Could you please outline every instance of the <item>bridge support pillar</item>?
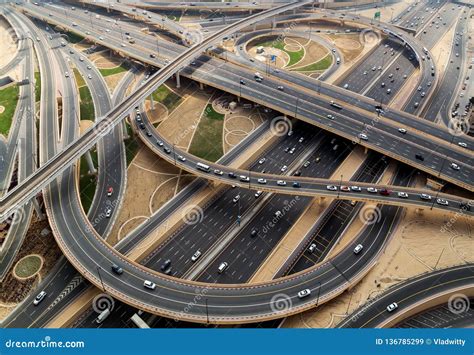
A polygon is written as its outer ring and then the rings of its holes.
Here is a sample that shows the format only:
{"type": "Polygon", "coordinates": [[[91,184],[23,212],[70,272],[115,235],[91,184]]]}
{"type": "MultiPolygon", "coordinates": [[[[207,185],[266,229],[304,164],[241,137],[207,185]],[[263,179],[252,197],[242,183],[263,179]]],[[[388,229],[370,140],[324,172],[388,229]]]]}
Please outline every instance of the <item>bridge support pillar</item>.
{"type": "Polygon", "coordinates": [[[126,139],[130,138],[130,135],[129,137],[126,121],[124,118],[122,121],[122,128],[123,134],[123,138],[126,139]]]}
{"type": "Polygon", "coordinates": [[[272,28],[276,28],[276,22],[275,18],[272,18],[272,28]]]}
{"type": "Polygon", "coordinates": [[[149,98],[150,96],[151,106],[151,110],[152,110],[156,109],[154,107],[154,102],[153,95],[151,94],[150,94],[149,98]]]}
{"type": "Polygon", "coordinates": [[[256,31],[256,24],[253,24],[253,31],[256,31]]]}
{"type": "Polygon", "coordinates": [[[204,85],[201,81],[199,84],[201,90],[204,90],[204,85]]]}
{"type": "Polygon", "coordinates": [[[177,88],[180,88],[180,76],[179,72],[180,71],[176,72],[175,77],[176,75],[176,84],[177,88]]]}
{"type": "Polygon", "coordinates": [[[369,151],[370,150],[366,147],[364,147],[364,154],[367,155],[369,151]]]}
{"type": "Polygon", "coordinates": [[[94,166],[92,158],[89,149],[85,154],[87,163],[88,165],[90,175],[91,174],[96,174],[97,172],[97,171],[94,166]]]}
{"type": "Polygon", "coordinates": [[[251,8],[249,11],[249,15],[252,15],[253,12],[251,8]]]}
{"type": "Polygon", "coordinates": [[[45,217],[42,211],[37,198],[35,196],[32,200],[33,206],[37,215],[40,220],[44,220],[45,217]]]}

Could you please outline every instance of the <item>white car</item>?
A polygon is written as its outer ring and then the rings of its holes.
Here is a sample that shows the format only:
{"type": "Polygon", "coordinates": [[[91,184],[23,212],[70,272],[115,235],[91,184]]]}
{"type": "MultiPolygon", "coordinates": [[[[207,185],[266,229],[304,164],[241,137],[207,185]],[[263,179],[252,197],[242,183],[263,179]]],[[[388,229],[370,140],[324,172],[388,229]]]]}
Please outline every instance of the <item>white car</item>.
{"type": "Polygon", "coordinates": [[[299,296],[297,297],[301,299],[307,297],[311,294],[311,290],[309,289],[305,289],[300,291],[299,291],[297,295],[299,296]]]}
{"type": "Polygon", "coordinates": [[[143,287],[153,290],[156,288],[156,284],[148,280],[145,280],[143,285],[145,286],[143,287]]]}
{"type": "Polygon", "coordinates": [[[285,165],[283,166],[282,166],[281,170],[280,168],[281,172],[285,172],[287,170],[287,166],[285,165]]]}
{"type": "Polygon", "coordinates": [[[223,175],[223,171],[216,169],[214,171],[215,176],[216,175],[222,176],[223,175]]]}
{"type": "Polygon", "coordinates": [[[398,308],[398,304],[394,302],[392,303],[386,307],[386,308],[388,312],[392,312],[398,308]]]}
{"type": "Polygon", "coordinates": [[[312,243],[308,249],[308,252],[313,253],[316,249],[317,245],[316,247],[316,244],[312,243]]]}
{"type": "Polygon", "coordinates": [[[278,180],[277,183],[277,185],[282,186],[286,186],[286,181],[282,180],[278,180]]]}
{"type": "Polygon", "coordinates": [[[436,202],[440,205],[447,206],[449,205],[448,201],[444,199],[438,198],[436,202]]]}
{"type": "Polygon", "coordinates": [[[112,212],[112,208],[111,207],[107,207],[105,211],[105,214],[106,218],[110,218],[112,212]]]}
{"type": "Polygon", "coordinates": [[[368,138],[366,134],[361,133],[361,134],[358,135],[358,137],[362,140],[367,141],[368,139],[368,138]]]}
{"type": "Polygon", "coordinates": [[[187,161],[186,160],[186,158],[181,155],[178,155],[178,160],[182,161],[183,162],[187,161]]]}
{"type": "Polygon", "coordinates": [[[458,166],[456,163],[452,163],[451,162],[450,167],[455,170],[460,170],[459,164],[458,166]]]}
{"type": "Polygon", "coordinates": [[[377,193],[378,190],[376,188],[372,187],[368,187],[367,190],[368,192],[373,193],[377,193]]]}
{"type": "Polygon", "coordinates": [[[465,148],[467,148],[467,144],[463,142],[458,142],[458,146],[465,148]]]}
{"type": "Polygon", "coordinates": [[[233,199],[233,203],[237,203],[239,201],[240,197],[240,195],[236,195],[233,199]]]}
{"type": "Polygon", "coordinates": [[[267,183],[266,179],[260,178],[256,181],[260,184],[266,184],[267,183]]]}
{"type": "Polygon", "coordinates": [[[193,255],[192,254],[191,261],[194,262],[202,255],[201,251],[197,250],[193,255]]]}
{"type": "Polygon", "coordinates": [[[41,291],[35,298],[33,302],[33,305],[37,306],[45,297],[46,296],[46,292],[45,291],[41,291]]]}
{"type": "Polygon", "coordinates": [[[266,158],[261,158],[258,162],[259,164],[263,164],[266,160],[266,158]]]}
{"type": "Polygon", "coordinates": [[[262,191],[258,190],[260,191],[258,191],[254,194],[255,198],[257,198],[264,192],[262,191]]]}
{"type": "Polygon", "coordinates": [[[351,190],[353,191],[360,192],[361,190],[362,189],[358,186],[351,186],[351,190]]]}
{"type": "Polygon", "coordinates": [[[420,194],[420,198],[424,200],[431,200],[432,197],[430,195],[426,194],[422,193],[424,194],[420,194]]]}
{"type": "Polygon", "coordinates": [[[408,198],[408,194],[404,192],[398,192],[398,194],[397,194],[399,198],[408,198]]]}
{"type": "Polygon", "coordinates": [[[407,132],[407,130],[403,128],[399,128],[398,131],[403,134],[406,134],[407,132]]]}
{"type": "Polygon", "coordinates": [[[250,180],[250,178],[246,176],[242,175],[241,177],[240,175],[240,181],[245,182],[249,182],[250,180]]]}
{"type": "Polygon", "coordinates": [[[327,117],[328,118],[332,120],[334,120],[334,116],[330,114],[328,114],[327,117]]]}
{"type": "Polygon", "coordinates": [[[337,186],[333,185],[327,185],[327,190],[332,191],[337,191],[337,186]]]}
{"type": "Polygon", "coordinates": [[[363,245],[362,244],[358,244],[354,249],[353,253],[354,251],[354,254],[358,255],[356,254],[358,254],[362,251],[363,247],[363,245]]]}

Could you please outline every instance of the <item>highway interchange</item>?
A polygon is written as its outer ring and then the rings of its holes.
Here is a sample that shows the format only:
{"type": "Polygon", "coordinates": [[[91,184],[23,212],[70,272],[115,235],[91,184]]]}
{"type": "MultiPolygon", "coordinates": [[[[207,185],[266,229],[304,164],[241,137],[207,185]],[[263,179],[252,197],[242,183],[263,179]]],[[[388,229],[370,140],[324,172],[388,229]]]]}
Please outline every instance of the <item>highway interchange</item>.
{"type": "MultiPolygon", "coordinates": [[[[350,72],[337,86],[348,84],[344,89],[289,72],[275,70],[260,83],[254,82],[253,71],[266,72],[265,65],[253,62],[243,48],[258,32],[241,35],[236,42],[237,54],[209,58],[210,47],[226,35],[240,31],[253,22],[244,17],[210,35],[190,49],[171,41],[158,41],[130,26],[136,45],[121,46],[121,32],[101,33],[107,24],[79,11],[71,11],[69,16],[61,10],[62,4],[38,6],[19,3],[10,16],[25,26],[35,26],[19,10],[36,19],[48,21],[80,34],[143,63],[164,67],[126,98],[124,92],[139,71],[135,68],[122,81],[111,98],[105,82],[92,63],[71,47],[62,45],[63,38],[44,28],[38,38],[31,39],[40,60],[42,83],[42,100],[39,131],[40,161],[43,169],[36,174],[26,169],[29,180],[2,199],[2,212],[9,212],[44,188],[46,211],[59,246],[72,264],[62,260],[60,267],[67,281],[78,280],[77,292],[92,287],[84,284],[83,277],[121,301],[149,312],[186,321],[235,324],[261,321],[296,314],[331,299],[359,280],[373,265],[388,242],[405,206],[436,209],[456,213],[470,202],[464,197],[439,193],[428,202],[418,197],[429,190],[411,187],[414,167],[451,182],[472,192],[473,140],[466,135],[458,136],[442,126],[417,118],[418,113],[432,122],[438,114],[449,127],[445,117],[457,82],[446,72],[443,80],[432,74],[431,66],[408,56],[422,57],[421,43],[431,49],[440,35],[433,31],[426,35],[418,28],[418,41],[405,37],[412,49],[408,50],[395,38],[384,39],[362,66],[350,72]],[[133,120],[137,135],[155,153],[169,162],[200,177],[224,183],[204,209],[204,219],[197,224],[183,226],[138,263],[121,254],[129,253],[137,243],[205,184],[201,178],[193,182],[175,202],[158,212],[114,249],[104,242],[119,211],[125,188],[126,166],[121,119],[134,111],[134,107],[176,70],[183,76],[253,101],[301,121],[293,123],[293,135],[280,137],[261,154],[265,162],[254,161],[241,169],[230,169],[226,166],[246,149],[244,142],[217,163],[204,162],[210,166],[210,173],[197,170],[195,165],[203,160],[177,148],[170,154],[157,145],[158,140],[172,146],[149,122],[146,113],[142,113],[145,129],[133,120]],[[326,224],[314,226],[275,277],[288,276],[254,285],[245,285],[272,250],[297,221],[314,196],[338,197],[328,209],[326,224]],[[88,82],[95,108],[96,126],[79,138],[77,122],[77,93],[73,78],[60,78],[63,97],[62,116],[71,118],[58,127],[56,105],[47,93],[56,85],[46,69],[56,66],[61,73],[72,72],[71,61],[88,82]],[[349,224],[364,202],[381,203],[382,219],[365,230],[339,254],[327,261],[326,256],[342,227],[349,224]],[[83,212],[74,173],[75,160],[96,143],[98,155],[97,190],[87,217],[83,212]],[[410,76],[420,65],[422,74],[419,80],[427,95],[423,100],[418,89],[400,112],[388,106],[384,75],[401,67],[400,75],[410,76]],[[355,183],[329,179],[354,148],[356,143],[378,151],[370,153],[352,179],[363,191],[342,191],[341,186],[355,183]],[[390,184],[377,184],[389,161],[380,152],[401,162],[390,184]],[[268,235],[258,228],[291,203],[289,212],[268,235]],[[292,307],[276,313],[272,301],[281,291],[288,295],[292,307]],[[374,186],[408,194],[407,198],[374,194],[365,189],[374,186]],[[317,254],[305,257],[303,253],[312,241],[320,243],[317,254]],[[174,259],[169,276],[162,274],[160,268],[165,259],[174,259]],[[215,274],[220,262],[236,258],[225,273],[215,274]],[[296,293],[307,287],[318,296],[299,300],[296,293]],[[143,289],[143,280],[151,280],[158,285],[159,293],[143,289]],[[197,249],[209,256],[194,264],[189,261],[197,249]],[[378,65],[387,67],[379,76],[363,74],[378,65]],[[375,120],[376,126],[370,129],[368,142],[358,137],[375,120]],[[109,269],[112,264],[122,265],[125,273],[118,276],[109,269]],[[285,176],[301,170],[301,176],[281,177],[280,167],[288,166],[285,176]],[[250,181],[239,181],[227,176],[228,172],[248,177],[250,181]],[[361,256],[351,252],[358,243],[366,246],[361,256]],[[383,115],[374,114],[374,103],[383,105],[383,115]],[[317,158],[322,162],[303,168],[303,163],[317,158]],[[112,218],[103,218],[104,212],[112,204],[112,218]],[[342,110],[327,103],[334,99],[343,106],[342,110]],[[254,243],[247,237],[255,230],[259,233],[254,243]],[[109,185],[115,191],[112,200],[106,195],[109,185]],[[452,161],[462,167],[459,172],[449,167],[452,161]],[[196,233],[203,238],[197,246],[193,239],[196,233]],[[407,127],[408,134],[400,136],[399,127],[407,127]],[[449,201],[448,207],[436,202],[438,198],[449,201]],[[284,178],[289,184],[283,187],[276,182],[284,178]],[[294,154],[286,154],[285,148],[295,147],[294,154]],[[425,156],[422,163],[415,158],[415,153],[425,156]],[[257,199],[254,195],[257,188],[264,192],[257,199]],[[150,57],[156,46],[158,59],[150,57]],[[224,175],[212,174],[213,170],[224,171],[224,175]],[[397,54],[388,58],[388,48],[397,54]],[[334,185],[337,191],[329,191],[327,185],[334,185]],[[339,143],[340,149],[334,149],[334,139],[339,143]],[[237,205],[233,200],[237,194],[240,198],[237,205]],[[327,114],[337,118],[328,122],[327,114]],[[361,201],[350,205],[347,200],[361,201]],[[283,83],[284,90],[277,89],[283,83]]],[[[39,326],[52,318],[48,309],[31,324],[21,314],[38,311],[33,306],[10,319],[10,326],[39,326]]],[[[444,20],[460,29],[464,24],[458,7],[445,6],[444,20]]],[[[264,11],[254,16],[271,18],[303,3],[264,11]]],[[[298,21],[319,21],[335,13],[324,12],[314,15],[304,14],[298,21]]],[[[150,17],[179,37],[180,25],[164,25],[163,16],[150,17]]],[[[274,21],[283,24],[298,15],[279,15],[274,21]]],[[[403,80],[397,80],[391,88],[393,95],[402,88],[403,80]]],[[[25,141],[32,145],[34,128],[30,128],[25,141]]],[[[433,19],[443,6],[442,2],[433,6],[433,19]]],[[[354,15],[350,20],[366,24],[366,19],[354,15]]],[[[63,289],[46,279],[57,294],[63,289]]],[[[262,135],[269,127],[263,127],[254,136],[262,135]]],[[[95,315],[90,315],[85,326],[90,326],[95,315]]],[[[383,319],[368,326],[377,326],[387,319],[383,319]]],[[[469,217],[473,212],[464,209],[463,214],[469,217]]],[[[420,14],[426,9],[418,4],[420,14]]]]}

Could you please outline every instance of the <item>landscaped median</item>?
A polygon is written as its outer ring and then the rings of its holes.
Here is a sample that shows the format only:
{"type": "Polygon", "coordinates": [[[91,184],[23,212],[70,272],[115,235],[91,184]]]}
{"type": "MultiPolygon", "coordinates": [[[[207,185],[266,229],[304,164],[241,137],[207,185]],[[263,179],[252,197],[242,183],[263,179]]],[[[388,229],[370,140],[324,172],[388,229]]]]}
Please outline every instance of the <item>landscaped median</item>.
{"type": "Polygon", "coordinates": [[[0,90],[0,134],[7,136],[11,127],[12,122],[16,107],[18,102],[19,96],[19,89],[18,85],[12,85],[0,90]]]}
{"type": "Polygon", "coordinates": [[[217,161],[223,154],[223,133],[224,119],[225,115],[214,110],[211,103],[209,103],[202,114],[201,119],[199,123],[190,146],[189,151],[192,154],[203,159],[213,162],[217,161]]]}

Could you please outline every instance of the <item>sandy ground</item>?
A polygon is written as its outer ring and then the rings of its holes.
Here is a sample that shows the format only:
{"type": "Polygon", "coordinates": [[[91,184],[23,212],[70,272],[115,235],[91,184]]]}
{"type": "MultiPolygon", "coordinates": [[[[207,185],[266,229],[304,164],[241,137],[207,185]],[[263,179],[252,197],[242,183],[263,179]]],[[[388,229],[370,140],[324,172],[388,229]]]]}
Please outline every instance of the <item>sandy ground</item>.
{"type": "Polygon", "coordinates": [[[81,135],[87,130],[91,127],[93,126],[94,122],[89,120],[81,120],[80,123],[80,133],[81,135]]]}
{"type": "Polygon", "coordinates": [[[407,209],[405,214],[394,236],[381,256],[378,263],[362,280],[357,286],[331,301],[314,310],[288,318],[284,325],[285,327],[316,328],[334,327],[339,322],[348,314],[365,303],[370,298],[374,297],[385,290],[390,286],[420,274],[438,269],[469,262],[474,262],[474,254],[472,250],[473,234],[472,227],[467,219],[461,217],[456,220],[451,228],[444,229],[452,215],[446,214],[436,211],[424,211],[420,213],[413,209],[407,209]]]}
{"type": "Polygon", "coordinates": [[[98,69],[114,68],[118,66],[123,62],[123,58],[122,58],[115,56],[110,56],[108,51],[105,51],[101,52],[93,53],[89,58],[95,65],[98,69]]]}
{"type": "MultiPolygon", "coordinates": [[[[140,150],[128,168],[127,185],[122,207],[116,223],[108,238],[109,243],[114,244],[143,222],[166,202],[189,183],[193,179],[186,173],[181,171],[165,161],[159,158],[147,147],[140,142],[140,150]],[[147,181],[147,184],[136,184],[137,181],[147,181]]],[[[180,95],[188,95],[188,99],[184,100],[171,114],[169,118],[161,122],[158,128],[169,141],[175,141],[186,150],[194,130],[189,123],[189,119],[197,116],[199,111],[199,117],[207,102],[206,93],[198,90],[195,95],[189,96],[196,87],[187,87],[183,85],[183,89],[176,89],[172,83],[169,87],[180,95]],[[197,96],[202,98],[196,100],[197,96]]]]}
{"type": "Polygon", "coordinates": [[[104,79],[108,88],[110,93],[113,93],[115,89],[124,76],[128,73],[127,72],[123,72],[117,74],[111,75],[104,77],[104,79]]]}
{"type": "Polygon", "coordinates": [[[226,114],[224,122],[223,139],[223,143],[224,153],[228,152],[231,149],[261,124],[265,119],[257,109],[244,109],[243,107],[239,107],[231,114],[226,114]]]}
{"type": "Polygon", "coordinates": [[[3,18],[0,18],[0,51],[2,54],[0,57],[0,68],[4,66],[10,62],[14,57],[17,51],[17,46],[12,35],[14,32],[7,21],[3,18]]]}

